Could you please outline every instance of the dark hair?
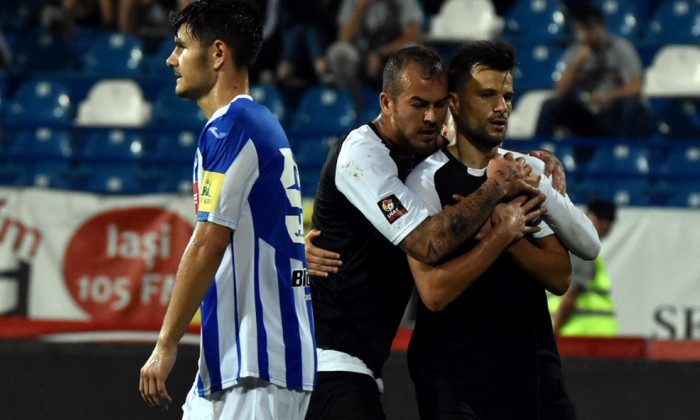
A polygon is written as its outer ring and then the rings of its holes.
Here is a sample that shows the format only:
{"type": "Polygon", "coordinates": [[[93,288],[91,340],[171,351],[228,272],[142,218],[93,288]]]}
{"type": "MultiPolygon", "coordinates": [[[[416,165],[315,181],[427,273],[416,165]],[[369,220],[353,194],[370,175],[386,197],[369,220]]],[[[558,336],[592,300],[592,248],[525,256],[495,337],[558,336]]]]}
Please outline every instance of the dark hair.
{"type": "Polygon", "coordinates": [[[187,29],[193,38],[197,39],[204,47],[208,47],[217,39],[223,41],[231,49],[236,68],[249,68],[254,63],[263,42],[262,25],[258,11],[249,1],[241,0],[196,0],[180,11],[171,13],[170,18],[170,25],[176,36],[181,26],[186,25],[187,29]]]}
{"type": "Polygon", "coordinates": [[[588,210],[600,219],[605,220],[610,222],[614,222],[616,218],[616,205],[610,201],[599,199],[593,199],[588,205],[588,210]]]}
{"type": "Polygon", "coordinates": [[[606,26],[606,19],[604,13],[597,7],[590,5],[582,5],[571,9],[570,14],[574,22],[576,22],[584,27],[589,29],[598,26],[606,26]]]}
{"type": "Polygon", "coordinates": [[[441,55],[434,48],[422,45],[412,45],[401,49],[392,54],[389,58],[384,68],[383,75],[383,91],[395,98],[399,95],[401,87],[400,80],[402,70],[411,63],[417,63],[423,68],[423,77],[429,80],[436,80],[445,75],[446,71],[441,55]]]}
{"type": "Polygon", "coordinates": [[[452,92],[457,92],[461,90],[472,76],[472,71],[476,65],[480,65],[493,70],[508,72],[512,72],[516,64],[516,54],[515,47],[509,42],[502,40],[480,40],[465,43],[458,48],[450,60],[448,67],[448,78],[449,90],[452,92]]]}

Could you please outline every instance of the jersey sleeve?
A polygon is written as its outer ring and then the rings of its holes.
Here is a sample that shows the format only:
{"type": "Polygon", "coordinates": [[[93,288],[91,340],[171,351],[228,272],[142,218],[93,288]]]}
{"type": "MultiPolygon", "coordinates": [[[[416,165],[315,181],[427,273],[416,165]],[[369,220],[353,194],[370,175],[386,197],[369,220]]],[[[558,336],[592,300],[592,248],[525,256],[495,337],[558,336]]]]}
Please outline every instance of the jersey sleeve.
{"type": "MultiPolygon", "coordinates": [[[[537,158],[517,152],[511,152],[517,157],[524,157],[528,165],[532,166],[533,172],[540,175],[540,182],[538,188],[547,197],[542,205],[546,207],[547,211],[542,218],[548,227],[533,235],[538,238],[555,233],[568,250],[574,254],[586,260],[594,259],[600,251],[601,244],[595,228],[590,220],[581,209],[575,206],[568,196],[564,196],[553,188],[551,178],[544,175],[544,162],[537,158]]],[[[501,148],[500,153],[506,153],[507,151],[501,148]]]]}
{"type": "Polygon", "coordinates": [[[570,256],[572,271],[572,286],[580,290],[585,290],[595,275],[595,262],[583,260],[574,255],[570,256]]]}
{"type": "Polygon", "coordinates": [[[201,136],[199,149],[201,170],[201,178],[198,183],[198,193],[197,220],[210,222],[225,226],[235,230],[248,199],[252,187],[258,175],[259,160],[257,152],[252,140],[246,138],[242,129],[235,129],[234,126],[214,121],[201,136]]]}
{"type": "Polygon", "coordinates": [[[399,243],[430,215],[426,206],[398,177],[398,169],[385,146],[378,141],[357,136],[346,140],[338,156],[335,182],[338,189],[372,224],[379,232],[395,245],[399,243]]]}

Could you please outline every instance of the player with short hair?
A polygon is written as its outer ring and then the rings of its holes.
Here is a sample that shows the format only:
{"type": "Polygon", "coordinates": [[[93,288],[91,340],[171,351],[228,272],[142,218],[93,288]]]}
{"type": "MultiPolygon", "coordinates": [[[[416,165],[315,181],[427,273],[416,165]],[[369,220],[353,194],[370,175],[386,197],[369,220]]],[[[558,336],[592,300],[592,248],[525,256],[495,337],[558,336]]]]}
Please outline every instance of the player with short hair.
{"type": "Polygon", "coordinates": [[[516,160],[510,155],[491,160],[488,179],[476,193],[438,214],[430,216],[421,200],[402,183],[416,161],[435,150],[446,113],[448,96],[446,70],[436,50],[423,46],[402,48],[390,58],[384,72],[383,91],[380,96],[381,114],[377,119],[352,131],[334,145],[324,166],[313,213],[312,225],[322,232],[316,243],[319,247],[337,252],[344,258],[342,268],[326,277],[312,276],[312,293],[319,363],[318,383],[309,408],[307,419],[383,419],[384,415],[379,397],[382,390],[381,373],[413,286],[405,253],[429,262],[440,261],[460,243],[474,235],[491,213],[492,209],[506,196],[531,192],[537,197],[516,210],[529,221],[538,216],[545,210],[532,210],[544,198],[537,195],[536,189],[524,182],[530,168],[523,168],[523,159],[516,160]]]}
{"type": "MultiPolygon", "coordinates": [[[[549,209],[538,222],[540,230],[532,235],[513,228],[514,217],[508,208],[497,208],[478,236],[455,252],[454,259],[435,267],[408,257],[420,298],[408,355],[409,369],[415,385],[421,419],[455,418],[466,419],[574,419],[574,412],[563,385],[563,373],[547,305],[546,290],[561,296],[570,285],[571,268],[567,249],[546,221],[564,227],[561,231],[576,237],[576,232],[586,232],[589,238],[594,231],[592,224],[568,199],[553,190],[550,179],[544,175],[542,162],[530,156],[524,156],[538,176],[537,187],[548,197],[544,204],[549,209]]],[[[465,43],[457,50],[449,65],[450,106],[457,133],[456,143],[436,152],[421,162],[409,176],[406,183],[426,204],[433,214],[454,203],[454,194],[469,195],[487,180],[486,173],[490,160],[509,151],[501,148],[506,132],[514,94],[512,73],[515,66],[515,49],[509,42],[496,40],[465,43]]],[[[599,243],[594,240],[592,250],[599,250],[599,243]]]]}
{"type": "Polygon", "coordinates": [[[231,419],[235,418],[276,419],[304,419],[315,381],[316,363],[313,323],[305,260],[300,187],[298,173],[286,136],[278,121],[268,109],[254,102],[249,93],[248,69],[255,59],[262,43],[262,28],[257,15],[249,2],[238,0],[198,0],[170,17],[175,34],[175,48],[166,62],[178,76],[175,91],[179,96],[196,101],[208,119],[199,139],[194,165],[194,180],[197,221],[194,232],[181,260],[171,298],[156,345],[152,354],[141,370],[140,390],[145,401],[152,406],[166,408],[171,401],[164,382],[175,363],[178,343],[201,303],[202,320],[199,371],[183,408],[184,418],[231,419]]]}

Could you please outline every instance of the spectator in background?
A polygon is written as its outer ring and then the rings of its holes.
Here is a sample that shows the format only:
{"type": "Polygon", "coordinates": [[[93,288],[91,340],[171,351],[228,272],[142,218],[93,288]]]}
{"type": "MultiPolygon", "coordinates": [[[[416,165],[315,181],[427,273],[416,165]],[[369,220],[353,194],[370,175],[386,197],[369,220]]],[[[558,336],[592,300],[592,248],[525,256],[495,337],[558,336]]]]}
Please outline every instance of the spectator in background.
{"type": "Polygon", "coordinates": [[[0,73],[6,70],[11,66],[12,60],[12,52],[10,48],[2,31],[0,29],[0,73]]]}
{"type": "Polygon", "coordinates": [[[251,2],[257,9],[263,24],[263,35],[264,41],[257,59],[250,70],[251,83],[275,84],[275,73],[280,57],[280,52],[282,47],[281,32],[279,29],[280,19],[280,0],[262,0],[260,1],[251,2]]]}
{"type": "Polygon", "coordinates": [[[67,0],[66,5],[69,19],[72,25],[76,26],[97,27],[101,29],[116,31],[118,27],[117,16],[118,4],[118,0],[67,0]]]}
{"type": "Polygon", "coordinates": [[[328,77],[328,65],[325,55],[325,51],[337,33],[335,18],[337,14],[337,2],[332,0],[311,0],[302,4],[297,0],[281,0],[281,11],[282,51],[277,70],[277,83],[288,84],[294,80],[301,80],[304,84],[330,81],[328,77]]]}
{"type": "MultiPolygon", "coordinates": [[[[549,305],[553,320],[555,333],[566,336],[617,336],[618,331],[611,291],[611,283],[603,259],[600,255],[594,261],[585,261],[571,254],[572,270],[572,284],[568,291],[561,297],[549,296],[549,305]]],[[[593,200],[588,205],[587,214],[593,223],[601,240],[609,233],[616,219],[616,207],[614,203],[603,200],[593,200]]]]}
{"type": "Polygon", "coordinates": [[[157,49],[161,41],[171,35],[168,19],[169,12],[179,7],[178,0],[120,0],[118,14],[118,30],[123,33],[133,34],[141,40],[145,50],[149,52],[157,49]]]}
{"type": "Polygon", "coordinates": [[[643,68],[638,53],[632,44],[624,38],[608,33],[604,12],[592,6],[586,5],[572,9],[571,13],[576,33],[576,42],[567,48],[561,62],[561,76],[555,86],[557,95],[543,104],[536,131],[537,135],[612,136],[636,137],[649,134],[651,125],[647,107],[641,96],[643,68]]]}
{"type": "Polygon", "coordinates": [[[396,51],[409,44],[421,42],[421,32],[424,16],[421,8],[416,0],[343,0],[337,17],[338,31],[338,39],[329,48],[327,54],[330,70],[336,77],[339,86],[349,90],[359,116],[364,107],[362,91],[362,83],[377,91],[381,90],[382,71],[389,56],[396,51]]]}

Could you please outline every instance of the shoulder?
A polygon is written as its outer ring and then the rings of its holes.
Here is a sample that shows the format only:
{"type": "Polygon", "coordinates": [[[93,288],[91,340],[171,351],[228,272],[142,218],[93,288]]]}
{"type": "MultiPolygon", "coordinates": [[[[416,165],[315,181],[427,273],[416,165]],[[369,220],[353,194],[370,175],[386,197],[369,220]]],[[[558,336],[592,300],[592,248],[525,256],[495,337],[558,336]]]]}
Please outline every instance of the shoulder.
{"type": "Polygon", "coordinates": [[[434,174],[441,167],[448,163],[449,159],[443,150],[438,150],[419,163],[410,173],[407,179],[407,184],[411,179],[415,179],[434,174]]]}
{"type": "Polygon", "coordinates": [[[405,183],[407,187],[419,197],[428,207],[431,214],[435,214],[441,210],[441,206],[440,199],[437,193],[436,179],[436,173],[450,161],[448,157],[441,149],[428,157],[415,167],[408,176],[405,183]]]}
{"type": "Polygon", "coordinates": [[[389,150],[380,139],[368,125],[364,125],[351,131],[342,143],[338,159],[339,165],[343,162],[352,162],[361,166],[366,166],[385,161],[392,161],[389,150]]]}

